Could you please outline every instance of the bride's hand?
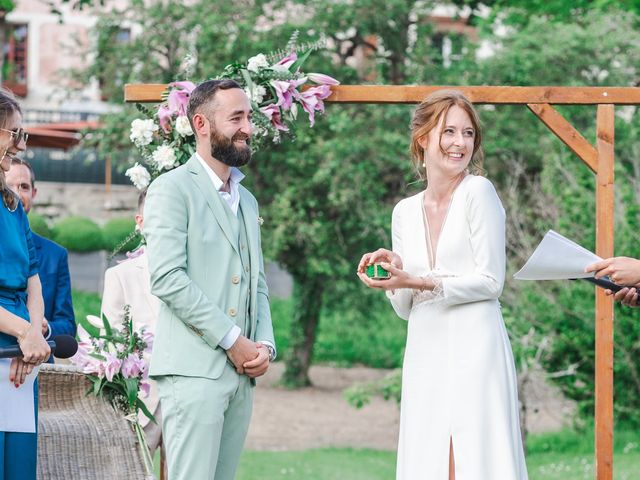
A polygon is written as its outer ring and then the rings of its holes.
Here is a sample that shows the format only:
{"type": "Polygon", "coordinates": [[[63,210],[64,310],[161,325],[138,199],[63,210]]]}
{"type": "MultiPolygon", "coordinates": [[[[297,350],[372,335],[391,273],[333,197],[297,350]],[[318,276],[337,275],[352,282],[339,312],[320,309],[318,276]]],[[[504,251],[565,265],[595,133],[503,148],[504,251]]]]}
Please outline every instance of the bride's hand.
{"type": "Polygon", "coordinates": [[[386,262],[391,264],[400,269],[402,269],[403,265],[401,257],[397,254],[387,249],[381,248],[373,252],[364,254],[360,261],[357,269],[357,273],[365,273],[366,266],[376,263],[386,262]]]}

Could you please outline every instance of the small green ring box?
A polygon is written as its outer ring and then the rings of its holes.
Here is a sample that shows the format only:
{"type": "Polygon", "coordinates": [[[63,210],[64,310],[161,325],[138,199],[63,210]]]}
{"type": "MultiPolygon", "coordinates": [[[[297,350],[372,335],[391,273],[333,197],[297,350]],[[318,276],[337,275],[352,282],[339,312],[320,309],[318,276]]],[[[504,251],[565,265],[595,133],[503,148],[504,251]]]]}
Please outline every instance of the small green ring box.
{"type": "Polygon", "coordinates": [[[378,280],[390,278],[390,273],[386,270],[379,264],[374,264],[366,266],[366,275],[370,278],[378,280]]]}

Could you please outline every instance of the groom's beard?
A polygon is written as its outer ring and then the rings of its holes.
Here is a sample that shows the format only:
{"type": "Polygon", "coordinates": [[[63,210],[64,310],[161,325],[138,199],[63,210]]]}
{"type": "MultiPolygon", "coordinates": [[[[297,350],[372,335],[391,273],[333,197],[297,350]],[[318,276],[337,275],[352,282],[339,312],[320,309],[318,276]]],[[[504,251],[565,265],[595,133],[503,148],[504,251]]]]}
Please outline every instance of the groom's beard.
{"type": "Polygon", "coordinates": [[[231,167],[239,167],[248,164],[251,159],[250,139],[248,135],[239,131],[230,139],[217,133],[217,131],[211,130],[211,155],[216,159],[231,167]],[[238,147],[233,143],[237,140],[246,140],[246,145],[238,147]]]}

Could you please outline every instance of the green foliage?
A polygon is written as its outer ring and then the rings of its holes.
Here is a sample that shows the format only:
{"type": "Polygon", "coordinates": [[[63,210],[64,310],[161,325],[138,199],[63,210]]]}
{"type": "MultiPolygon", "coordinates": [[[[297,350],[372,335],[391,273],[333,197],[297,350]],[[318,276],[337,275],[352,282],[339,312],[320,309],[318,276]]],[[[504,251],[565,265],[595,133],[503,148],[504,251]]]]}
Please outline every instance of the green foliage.
{"type": "Polygon", "coordinates": [[[119,218],[110,220],[102,227],[103,241],[104,248],[114,253],[126,252],[134,250],[140,244],[140,237],[135,230],[135,220],[128,218],[119,218]]]}
{"type": "Polygon", "coordinates": [[[362,383],[354,385],[345,391],[345,397],[349,403],[357,408],[361,408],[370,402],[371,397],[376,396],[380,396],[386,400],[395,400],[399,406],[401,398],[401,388],[402,378],[400,369],[397,369],[392,372],[380,380],[366,383],[362,383]]]}
{"type": "Polygon", "coordinates": [[[89,252],[104,249],[104,242],[102,232],[99,226],[90,219],[82,217],[68,217],[55,224],[52,230],[53,240],[69,250],[77,252],[89,252]]]}
{"type": "Polygon", "coordinates": [[[43,237],[51,239],[52,235],[52,232],[46,220],[43,216],[31,211],[28,217],[31,230],[35,233],[43,237]]]}
{"type": "Polygon", "coordinates": [[[101,299],[99,295],[95,293],[85,292],[73,289],[72,292],[72,299],[75,317],[78,325],[82,325],[93,337],[99,335],[99,329],[90,324],[86,319],[86,315],[96,315],[100,313],[101,309],[101,299]]]}

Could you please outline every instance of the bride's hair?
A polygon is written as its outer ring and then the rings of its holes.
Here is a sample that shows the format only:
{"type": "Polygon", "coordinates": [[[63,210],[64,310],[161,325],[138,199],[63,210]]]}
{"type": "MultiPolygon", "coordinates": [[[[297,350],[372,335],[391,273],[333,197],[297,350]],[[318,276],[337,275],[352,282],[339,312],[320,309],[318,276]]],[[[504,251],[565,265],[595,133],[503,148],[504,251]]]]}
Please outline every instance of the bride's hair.
{"type": "MultiPolygon", "coordinates": [[[[17,113],[21,114],[21,110],[19,105],[12,93],[4,88],[0,87],[0,128],[5,128],[9,118],[17,112],[17,113]]],[[[0,194],[5,206],[11,210],[14,210],[17,206],[19,199],[17,195],[7,186],[4,171],[3,173],[0,168],[0,194]]],[[[6,154],[6,152],[0,151],[0,154],[6,154]]],[[[0,158],[0,162],[5,159],[4,158],[0,158]]],[[[9,142],[13,141],[10,137],[9,142]]]]}
{"type": "Polygon", "coordinates": [[[426,181],[426,172],[422,165],[424,161],[424,148],[419,144],[433,129],[437,128],[441,118],[445,117],[451,107],[458,106],[468,114],[474,130],[474,145],[472,157],[468,167],[471,174],[485,174],[482,166],[484,158],[481,146],[482,136],[479,117],[472,104],[464,94],[457,90],[438,90],[430,95],[418,105],[414,113],[411,124],[411,141],[410,150],[414,166],[420,178],[426,181]]]}

